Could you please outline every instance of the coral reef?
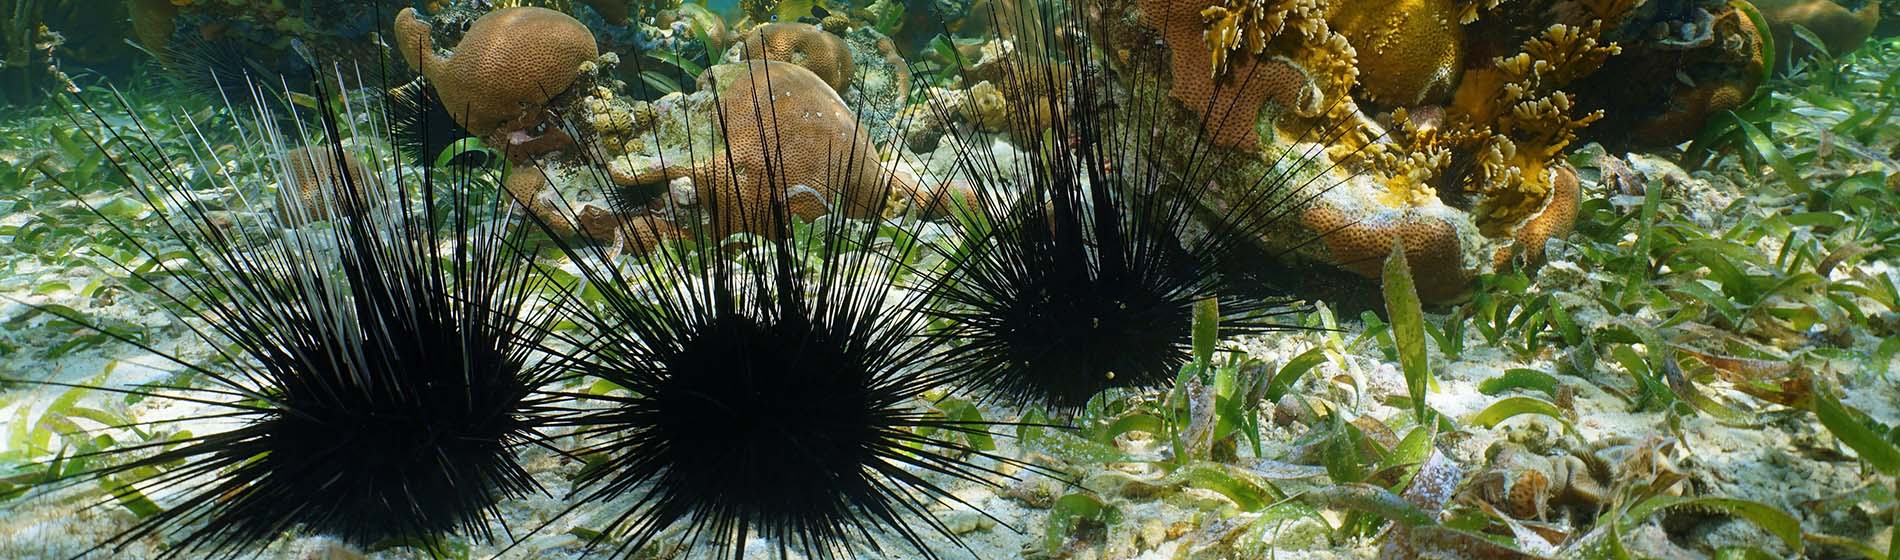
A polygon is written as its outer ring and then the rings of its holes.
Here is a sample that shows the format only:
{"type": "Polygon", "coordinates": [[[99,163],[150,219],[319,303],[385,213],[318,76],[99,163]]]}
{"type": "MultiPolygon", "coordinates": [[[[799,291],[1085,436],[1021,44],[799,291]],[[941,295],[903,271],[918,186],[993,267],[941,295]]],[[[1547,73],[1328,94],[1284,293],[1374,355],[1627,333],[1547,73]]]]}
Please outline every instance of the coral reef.
{"type": "Polygon", "coordinates": [[[1585,131],[1584,138],[1615,147],[1664,147],[1690,140],[1710,118],[1741,106],[1753,97],[1767,73],[1766,38],[1742,7],[1731,4],[1693,12],[1691,16],[1659,26],[1635,17],[1612,33],[1639,40],[1619,40],[1623,53],[1607,61],[1601,70],[1578,81],[1573,88],[1582,111],[1601,111],[1605,117],[1585,131]],[[1668,36],[1654,37],[1654,29],[1672,30],[1668,36]]]}
{"type": "Polygon", "coordinates": [[[740,208],[765,208],[773,197],[781,198],[794,214],[809,220],[833,211],[859,217],[880,215],[885,205],[877,186],[885,174],[872,143],[841,98],[820,76],[796,64],[767,60],[712,67],[703,78],[718,95],[722,121],[729,123],[720,136],[727,146],[693,173],[701,202],[713,211],[711,228],[718,232],[771,232],[759,215],[745,216],[740,208]],[[841,194],[852,194],[856,198],[843,201],[841,194]]]}
{"type": "Polygon", "coordinates": [[[473,134],[485,137],[497,131],[518,132],[527,124],[540,122],[540,109],[556,95],[567,89],[578,75],[580,64],[591,61],[599,54],[592,34],[574,18],[556,11],[531,7],[497,9],[475,20],[449,57],[436,54],[429,24],[420,20],[412,7],[397,14],[395,29],[396,45],[409,65],[423,74],[436,89],[453,117],[473,134]]]}
{"type": "Polygon", "coordinates": [[[1464,64],[1465,36],[1458,6],[1451,0],[1341,0],[1334,3],[1328,20],[1334,29],[1345,37],[1357,53],[1360,82],[1369,100],[1391,106],[1411,106],[1441,102],[1449,96],[1464,64]]]}
{"type": "Polygon", "coordinates": [[[1261,108],[1269,100],[1282,110],[1308,115],[1318,111],[1323,98],[1304,69],[1288,58],[1259,58],[1269,42],[1287,32],[1309,38],[1326,33],[1326,25],[1314,1],[1308,0],[1279,0],[1267,5],[1266,0],[1139,0],[1142,24],[1158,30],[1171,55],[1172,98],[1196,112],[1210,132],[1210,139],[1219,146],[1259,151],[1260,141],[1254,125],[1261,108]]]}
{"type": "Polygon", "coordinates": [[[811,24],[799,23],[767,23],[758,26],[742,35],[740,41],[729,50],[726,58],[727,62],[744,62],[750,60],[767,60],[787,62],[803,67],[815,74],[835,91],[842,94],[850,86],[854,69],[852,54],[840,37],[811,24]]]}
{"type": "Polygon", "coordinates": [[[1622,130],[1688,129],[1751,95],[1760,75],[1760,38],[1728,8],[1682,31],[1701,40],[1678,39],[1674,18],[1711,11],[1637,6],[1641,2],[1534,0],[1499,6],[1497,1],[1408,0],[1399,4],[1350,0],[1140,1],[1139,24],[1168,48],[1169,96],[1196,115],[1218,145],[1252,150],[1321,149],[1333,162],[1314,183],[1304,229],[1261,240],[1267,245],[1322,259],[1364,276],[1376,277],[1393,243],[1402,239],[1426,300],[1456,300],[1467,281],[1486,269],[1541,262],[1545,240],[1567,234],[1580,204],[1576,173],[1563,159],[1585,129],[1609,115],[1606,106],[1642,92],[1650,97],[1614,106],[1622,130]],[[1609,87],[1583,79],[1628,80],[1621,73],[1602,70],[1625,49],[1609,33],[1636,41],[1648,61],[1632,59],[1626,64],[1664,68],[1687,52],[1696,62],[1693,84],[1659,78],[1653,87],[1609,87]],[[1238,85],[1274,63],[1301,74],[1309,89],[1279,111],[1256,110],[1277,91],[1272,82],[1238,85]],[[1259,139],[1255,131],[1274,131],[1272,139],[1259,139]]]}

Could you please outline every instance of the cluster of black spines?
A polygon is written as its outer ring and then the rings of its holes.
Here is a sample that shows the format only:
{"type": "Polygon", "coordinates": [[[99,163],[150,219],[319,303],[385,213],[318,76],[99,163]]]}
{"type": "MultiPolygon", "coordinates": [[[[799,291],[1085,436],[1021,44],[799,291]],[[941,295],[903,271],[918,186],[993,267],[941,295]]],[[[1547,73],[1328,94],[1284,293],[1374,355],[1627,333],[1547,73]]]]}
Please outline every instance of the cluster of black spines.
{"type": "MultiPolygon", "coordinates": [[[[572,506],[610,505],[597,543],[627,556],[670,539],[740,557],[751,535],[771,539],[779,554],[829,558],[876,549],[880,533],[934,558],[927,535],[962,544],[929,510],[941,502],[960,503],[938,480],[991,484],[1022,463],[971,448],[958,437],[997,426],[950,421],[922,406],[917,396],[956,387],[996,402],[1074,411],[1108,388],[1162,388],[1187,360],[1193,303],[1218,298],[1229,333],[1272,330],[1287,304],[1230,273],[1232,256],[1310,196],[1286,175],[1263,177],[1219,220],[1203,221],[1209,171],[1230,156],[1194,136],[1186,166],[1166,157],[1153,131],[1167,121],[1168,100],[1126,94],[1154,84],[1155,76],[1115,76],[1089,45],[1086,21],[1043,3],[997,19],[1043,24],[1009,27],[1037,53],[1011,61],[1004,92],[1059,92],[1047,122],[1020,110],[1010,128],[1051,131],[1017,137],[1022,159],[998,161],[970,130],[955,133],[958,167],[974,194],[954,224],[965,239],[941,271],[917,270],[902,258],[922,248],[914,234],[889,247],[875,223],[834,218],[800,224],[779,197],[746,212],[765,217],[766,231],[728,240],[689,226],[688,237],[619,256],[610,248],[550,234],[556,248],[575,264],[586,290],[543,290],[555,279],[505,223],[506,194],[489,197],[483,218],[465,176],[441,184],[432,165],[446,113],[419,82],[395,90],[385,131],[421,171],[393,166],[396,189],[364,202],[353,177],[335,176],[337,208],[402,208],[311,225],[342,257],[318,272],[315,249],[271,253],[255,240],[227,241],[202,211],[165,222],[211,279],[169,297],[208,327],[204,337],[231,343],[234,372],[175,360],[218,381],[201,401],[247,424],[87,474],[107,477],[182,460],[185,464],[134,486],[183,488],[185,498],[106,543],[125,543],[156,532],[176,538],[175,553],[237,553],[298,528],[364,544],[391,539],[428,542],[447,534],[489,538],[498,500],[538,490],[514,456],[523,443],[554,447],[543,431],[557,428],[584,441],[571,455],[590,459],[576,477],[572,506]],[[571,377],[604,380],[621,389],[603,394],[544,390],[550,380],[571,377]],[[438,196],[456,209],[439,239],[438,196]],[[433,257],[443,240],[457,248],[446,264],[433,257]]],[[[159,178],[143,194],[157,207],[191,195],[162,159],[141,160],[124,174],[159,178]]],[[[733,122],[713,114],[718,135],[755,134],[769,157],[800,139],[777,138],[771,122],[733,122]]],[[[343,154],[338,116],[323,113],[316,147],[343,154]]],[[[622,213],[623,226],[655,217],[622,213]]],[[[1038,100],[1017,96],[1011,105],[1031,108],[1038,100]]],[[[773,176],[775,193],[793,187],[773,176]]]]}
{"type": "MultiPolygon", "coordinates": [[[[927,557],[937,557],[926,534],[960,546],[961,540],[928,511],[938,502],[962,502],[926,475],[990,485],[1005,477],[999,465],[1028,465],[967,446],[960,435],[988,431],[993,425],[950,420],[922,405],[917,396],[951,385],[958,372],[941,348],[922,341],[930,317],[918,291],[900,295],[893,282],[907,266],[888,254],[910,252],[914,237],[881,251],[877,224],[833,216],[801,223],[780,195],[757,207],[703,209],[708,216],[731,211],[757,231],[723,239],[706,227],[688,227],[686,236],[614,259],[609,248],[587,243],[560,244],[597,296],[591,303],[569,293],[552,304],[568,310],[585,335],[568,338],[562,363],[578,375],[610,381],[626,392],[593,397],[605,406],[575,409],[563,422],[589,443],[575,455],[595,458],[576,479],[576,503],[624,504],[609,513],[602,536],[617,538],[616,557],[652,546],[712,547],[725,557],[742,557],[749,537],[765,537],[780,557],[835,558],[880,550],[876,535],[891,535],[927,557]]],[[[843,153],[871,146],[806,146],[803,139],[778,137],[772,107],[763,107],[756,121],[743,122],[721,112],[700,116],[721,140],[746,135],[768,161],[797,148],[843,153]]],[[[888,173],[875,185],[804,185],[838,200],[884,200],[894,186],[888,173]],[[855,188],[878,188],[878,197],[857,197],[855,188]]],[[[786,193],[794,188],[774,167],[766,180],[770,192],[786,193]]],[[[636,227],[651,214],[620,211],[622,227],[636,227]]],[[[748,72],[731,79],[768,81],[771,72],[748,72]]],[[[854,177],[856,170],[840,169],[833,176],[854,177]]],[[[702,204],[718,205],[717,197],[702,197],[702,204]]],[[[722,154],[692,154],[699,161],[722,154]]]]}
{"type": "MultiPolygon", "coordinates": [[[[974,391],[995,402],[1072,413],[1109,388],[1152,389],[1169,386],[1189,359],[1193,305],[1203,299],[1219,300],[1222,330],[1235,334],[1299,328],[1278,321],[1299,308],[1256,276],[1235,273],[1235,263],[1257,252],[1256,240],[1327,186],[1296,182],[1294,171],[1306,162],[1289,154],[1250,185],[1233,185],[1240,195],[1218,202],[1214,176],[1233,157],[1259,157],[1211,146],[1204,123],[1199,131],[1180,134],[1167,97],[1131,95],[1132,91],[1162,91],[1154,75],[1116,75],[1116,71],[1139,72],[1139,63],[1112,67],[1091,43],[1092,24],[1068,6],[1024,1],[1014,11],[992,10],[997,29],[1015,42],[1017,54],[1006,59],[998,87],[1009,107],[1041,109],[1011,111],[1007,130],[1048,132],[1013,135],[1020,152],[1015,158],[997,158],[984,138],[966,129],[952,133],[960,174],[971,186],[974,200],[957,223],[967,240],[932,284],[944,327],[934,335],[948,345],[974,391]],[[1227,206],[1221,213],[1207,212],[1217,202],[1227,206]]],[[[947,120],[976,109],[934,97],[930,107],[947,120]]]]}
{"type": "MultiPolygon", "coordinates": [[[[77,474],[73,480],[122,479],[130,482],[118,492],[165,495],[169,504],[98,545],[116,550],[153,534],[171,539],[162,556],[222,557],[250,554],[292,530],[326,534],[363,547],[386,542],[434,543],[445,534],[490,538],[502,500],[541,491],[517,459],[517,447],[546,442],[540,431],[551,397],[540,390],[556,374],[536,357],[552,315],[531,308],[542,282],[510,248],[521,240],[518,229],[484,219],[501,211],[506,200],[471,187],[471,177],[372,164],[374,176],[318,171],[325,188],[317,214],[334,219],[289,229],[260,217],[248,227],[223,228],[179,169],[190,161],[165,152],[128,110],[133,128],[117,129],[88,104],[74,119],[93,119],[108,132],[94,144],[127,149],[109,162],[145,203],[170,210],[159,214],[161,236],[142,238],[103,214],[97,215],[153,265],[149,270],[121,263],[123,272],[158,289],[166,309],[217,354],[213,360],[191,360],[101,328],[208,381],[209,388],[111,389],[205,408],[205,413],[161,421],[161,425],[212,419],[237,426],[166,441],[107,449],[94,456],[106,465],[77,474]]],[[[266,115],[244,140],[261,146],[257,160],[233,162],[295,188],[286,166],[268,153],[295,147],[385,164],[390,156],[342,140],[345,126],[363,113],[337,114],[319,88],[319,120],[280,131],[266,115]]],[[[262,104],[239,110],[269,112],[262,104]]]]}

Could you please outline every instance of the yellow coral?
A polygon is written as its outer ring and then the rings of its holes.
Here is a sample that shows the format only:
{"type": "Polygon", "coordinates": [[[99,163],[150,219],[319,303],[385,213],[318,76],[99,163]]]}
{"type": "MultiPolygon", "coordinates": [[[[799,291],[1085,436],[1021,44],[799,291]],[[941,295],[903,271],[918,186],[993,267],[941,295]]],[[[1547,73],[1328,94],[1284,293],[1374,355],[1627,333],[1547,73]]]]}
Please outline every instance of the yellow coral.
{"type": "Polygon", "coordinates": [[[1449,93],[1464,63],[1465,37],[1453,0],[1342,0],[1336,4],[1329,21],[1334,29],[1347,38],[1357,52],[1362,87],[1372,100],[1390,105],[1409,106],[1438,100],[1449,93]]]}
{"type": "Polygon", "coordinates": [[[1268,40],[1277,35],[1284,29],[1291,2],[1284,0],[1275,1],[1269,6],[1269,0],[1222,0],[1217,4],[1204,9],[1199,13],[1207,27],[1205,38],[1211,54],[1211,77],[1217,78],[1228,70],[1227,58],[1232,52],[1244,49],[1246,54],[1256,56],[1263,52],[1268,40]]]}
{"type": "Polygon", "coordinates": [[[1469,24],[1478,20],[1482,13],[1494,9],[1500,4],[1502,0],[1463,0],[1458,9],[1458,23],[1463,24],[1469,24]]]}
{"type": "Polygon", "coordinates": [[[969,89],[970,103],[976,114],[967,116],[985,131],[1002,131],[1009,123],[1008,102],[998,87],[984,80],[969,89]]]}

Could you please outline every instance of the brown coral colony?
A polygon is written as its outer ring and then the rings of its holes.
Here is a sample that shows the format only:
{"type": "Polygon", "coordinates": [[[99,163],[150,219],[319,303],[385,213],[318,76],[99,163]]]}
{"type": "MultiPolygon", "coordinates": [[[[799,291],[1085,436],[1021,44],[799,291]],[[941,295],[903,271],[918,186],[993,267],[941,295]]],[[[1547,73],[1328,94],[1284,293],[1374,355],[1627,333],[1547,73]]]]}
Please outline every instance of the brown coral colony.
{"type": "MultiPolygon", "coordinates": [[[[1638,10],[1639,1],[1534,0],[1500,7],[1500,0],[1134,0],[1138,13],[1107,34],[1160,47],[1153,68],[1166,78],[1163,92],[1213,146],[1256,157],[1319,141],[1327,188],[1310,192],[1295,241],[1261,240],[1372,278],[1393,243],[1403,241],[1416,274],[1444,285],[1425,286],[1428,300],[1447,301],[1460,297],[1468,280],[1490,270],[1542,261],[1545,241],[1567,235],[1579,207],[1578,177],[1564,158],[1578,141],[1618,135],[1662,143],[1682,140],[1711,116],[1747,101],[1763,75],[1762,33],[1731,5],[1674,23],[1665,12],[1638,10]],[[1650,70],[1675,67],[1668,61],[1686,61],[1693,81],[1651,76],[1650,70]],[[1624,75],[1645,76],[1640,87],[1604,87],[1624,75]],[[1660,37],[1649,31],[1679,24],[1686,37],[1660,37]]],[[[689,166],[609,172],[622,185],[690,181],[716,232],[758,229],[717,209],[777,196],[805,216],[837,209],[864,216],[916,201],[917,178],[898,174],[891,200],[837,200],[844,185],[861,194],[891,170],[841,94],[855,90],[852,52],[838,34],[812,24],[787,22],[753,25],[700,80],[702,89],[718,90],[718,109],[731,119],[774,106],[777,135],[825,144],[825,149],[787,150],[785,185],[767,180],[760,154],[772,148],[741,133],[719,135],[733,149],[689,166]],[[826,177],[844,177],[838,188],[820,187],[826,177]]],[[[555,126],[550,100],[573,85],[599,53],[591,33],[570,16],[542,8],[506,8],[477,18],[449,54],[436,51],[431,28],[412,8],[398,14],[395,37],[405,59],[436,87],[456,120],[527,173],[543,175],[543,154],[570,152],[577,140],[555,126]]],[[[587,117],[615,124],[607,143],[635,151],[624,110],[614,117],[605,91],[587,117]]],[[[507,184],[532,212],[548,180],[514,175],[507,184]]],[[[990,84],[966,74],[964,85],[981,111],[990,84]]],[[[983,130],[1004,131],[998,120],[981,113],[972,122],[983,130]]],[[[1023,108],[992,107],[997,115],[1023,108]]]]}
{"type": "Polygon", "coordinates": [[[534,7],[517,7],[493,11],[475,20],[449,57],[436,52],[429,25],[420,20],[414,7],[398,13],[395,28],[397,46],[405,60],[435,86],[451,115],[467,130],[482,137],[510,125],[539,121],[538,113],[552,97],[567,89],[580,74],[579,65],[597,58],[599,52],[592,33],[576,19],[554,10],[534,7]]]}

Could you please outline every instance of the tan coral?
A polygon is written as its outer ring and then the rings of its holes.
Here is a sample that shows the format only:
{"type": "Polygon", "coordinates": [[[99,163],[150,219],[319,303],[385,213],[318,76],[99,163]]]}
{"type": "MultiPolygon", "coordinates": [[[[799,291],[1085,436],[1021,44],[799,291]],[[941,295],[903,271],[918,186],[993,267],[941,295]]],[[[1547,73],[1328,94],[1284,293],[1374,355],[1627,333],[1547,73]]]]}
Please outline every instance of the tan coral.
{"type": "Polygon", "coordinates": [[[1473,275],[1463,262],[1462,244],[1455,227],[1438,218],[1409,211],[1387,210],[1356,218],[1336,207],[1321,202],[1301,214],[1302,225],[1317,235],[1328,250],[1332,263],[1368,278],[1378,278],[1385,259],[1390,253],[1395,242],[1403,242],[1420,297],[1427,301],[1439,302],[1454,299],[1465,290],[1473,275]]]}
{"type": "Polygon", "coordinates": [[[449,57],[436,54],[428,25],[419,19],[414,8],[406,8],[396,17],[395,34],[398,49],[412,68],[416,68],[435,86],[451,115],[472,134],[485,137],[525,114],[538,113],[550,99],[562,92],[580,75],[580,66],[599,55],[593,35],[574,18],[556,11],[538,7],[516,7],[493,11],[476,20],[449,57]]]}
{"type": "Polygon", "coordinates": [[[677,226],[653,213],[630,212],[619,214],[595,204],[576,204],[563,200],[550,189],[548,173],[540,167],[532,165],[517,165],[503,179],[503,188],[523,209],[555,234],[564,236],[577,235],[590,239],[641,249],[648,248],[662,240],[680,238],[684,236],[677,226]]]}
{"type": "Polygon", "coordinates": [[[1710,120],[1745,104],[1756,92],[1768,70],[1765,30],[1757,29],[1753,19],[1737,3],[1706,15],[1707,41],[1687,47],[1646,42],[1637,43],[1609,61],[1601,71],[1574,86],[1584,107],[1603,110],[1606,117],[1586,131],[1586,139],[1602,142],[1614,152],[1632,148],[1659,148],[1673,146],[1694,138],[1710,120]]]}
{"type": "Polygon", "coordinates": [[[1341,0],[1334,3],[1332,15],[1328,19],[1334,30],[1346,37],[1356,50],[1361,84],[1370,99],[1391,106],[1410,106],[1443,101],[1450,93],[1464,64],[1465,38],[1459,10],[1452,0],[1341,0]]]}
{"type": "Polygon", "coordinates": [[[1253,151],[1262,149],[1255,127],[1259,111],[1267,100],[1296,113],[1307,114],[1319,110],[1322,97],[1305,71],[1286,58],[1259,58],[1266,40],[1290,27],[1286,15],[1300,0],[1280,0],[1266,7],[1253,0],[1139,0],[1142,24],[1159,31],[1170,52],[1172,82],[1169,96],[1201,116],[1208,138],[1217,145],[1253,151]],[[1215,19],[1215,30],[1211,31],[1203,18],[1215,19]],[[1218,5],[1225,1],[1246,7],[1218,5]],[[1241,57],[1229,54],[1237,49],[1241,57]]]}
{"type": "Polygon", "coordinates": [[[1501,269],[1515,262],[1534,267],[1544,262],[1546,241],[1553,238],[1561,238],[1569,234],[1574,227],[1581,203],[1580,181],[1575,170],[1566,163],[1553,168],[1552,189],[1545,206],[1539,213],[1519,226],[1513,237],[1514,243],[1511,247],[1500,250],[1494,257],[1494,266],[1501,269]]]}
{"type": "Polygon", "coordinates": [[[375,189],[377,178],[348,150],[342,150],[341,165],[333,147],[296,148],[285,152],[280,158],[289,184],[279,184],[277,196],[277,211],[281,222],[290,225],[301,225],[310,221],[326,220],[359,214],[375,189]],[[347,196],[337,190],[347,185],[354,186],[355,196],[347,196]]]}
{"type": "Polygon", "coordinates": [[[853,217],[879,216],[885,204],[883,179],[887,177],[869,137],[836,92],[813,72],[794,64],[775,61],[752,61],[713,69],[706,74],[719,94],[720,119],[727,128],[719,134],[726,144],[707,165],[696,171],[694,180],[702,205],[712,211],[713,230],[722,234],[743,231],[766,233],[774,230],[767,221],[772,203],[785,204],[793,214],[808,220],[836,210],[853,217]]]}
{"type": "Polygon", "coordinates": [[[806,68],[818,76],[835,91],[842,93],[850,86],[855,66],[849,50],[841,38],[814,25],[802,23],[768,23],[755,27],[744,35],[728,56],[728,62],[738,62],[760,59],[787,62],[806,68]]]}

